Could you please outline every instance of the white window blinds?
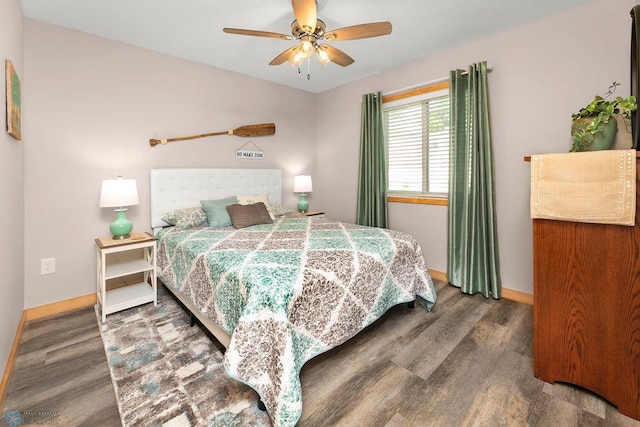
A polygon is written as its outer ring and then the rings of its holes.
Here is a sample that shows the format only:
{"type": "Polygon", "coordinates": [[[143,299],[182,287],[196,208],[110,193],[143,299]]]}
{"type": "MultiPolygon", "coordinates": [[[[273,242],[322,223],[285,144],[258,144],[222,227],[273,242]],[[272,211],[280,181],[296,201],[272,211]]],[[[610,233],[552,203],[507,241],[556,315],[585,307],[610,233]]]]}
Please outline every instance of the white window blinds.
{"type": "Polygon", "coordinates": [[[446,197],[448,189],[449,151],[449,98],[447,89],[445,94],[441,91],[419,101],[395,103],[384,107],[384,115],[388,154],[388,190],[390,194],[429,197],[446,197]]]}

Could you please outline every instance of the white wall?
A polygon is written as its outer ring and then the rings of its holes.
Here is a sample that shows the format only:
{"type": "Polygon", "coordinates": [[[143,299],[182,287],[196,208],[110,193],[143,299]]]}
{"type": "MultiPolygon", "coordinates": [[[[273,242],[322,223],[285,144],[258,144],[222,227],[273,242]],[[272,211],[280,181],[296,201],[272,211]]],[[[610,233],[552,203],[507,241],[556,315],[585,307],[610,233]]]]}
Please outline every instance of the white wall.
{"type": "Polygon", "coordinates": [[[315,98],[312,94],[43,23],[25,19],[25,56],[27,89],[25,93],[25,133],[30,136],[25,148],[26,233],[25,238],[25,304],[27,308],[95,292],[96,270],[94,237],[109,235],[108,226],[115,217],[113,210],[97,207],[102,179],[121,176],[137,179],[140,204],[129,209],[128,216],[134,223],[134,231],[149,230],[149,169],[165,167],[216,167],[283,168],[283,200],[292,206],[296,200],[292,190],[293,176],[300,173],[315,175],[315,136],[308,131],[315,129],[315,98]],[[232,129],[243,124],[274,122],[277,128],[274,136],[251,139],[265,152],[265,160],[236,160],[234,152],[249,139],[227,135],[172,143],[151,148],[148,139],[200,134],[232,129]],[[56,273],[40,276],[40,259],[56,257],[56,273]],[[304,106],[304,114],[300,114],[296,106],[304,106]]]}
{"type": "MultiPolygon", "coordinates": [[[[6,115],[4,111],[6,93],[4,79],[5,59],[11,60],[22,83],[23,95],[25,91],[23,49],[23,14],[19,0],[5,0],[0,3],[0,55],[2,71],[2,87],[0,91],[2,110],[0,122],[0,198],[2,205],[0,212],[0,294],[0,313],[2,317],[0,324],[0,376],[4,371],[23,309],[24,285],[23,251],[24,247],[24,201],[23,197],[24,185],[23,171],[24,165],[24,146],[29,143],[28,133],[23,128],[22,142],[18,141],[6,133],[6,115]]],[[[27,120],[23,115],[23,125],[27,120]]]]}
{"type": "MultiPolygon", "coordinates": [[[[94,237],[105,235],[114,213],[97,207],[101,180],[121,175],[138,179],[141,203],[128,211],[137,231],[149,229],[148,170],[155,167],[283,167],[285,203],[295,204],[295,196],[287,191],[294,175],[302,172],[314,175],[314,191],[309,201],[313,209],[326,211],[333,219],[355,221],[361,94],[374,91],[389,92],[445,77],[450,69],[485,59],[495,67],[489,81],[491,93],[502,279],[505,287],[532,293],[532,243],[528,204],[529,166],[522,157],[534,153],[565,151],[570,147],[570,115],[615,80],[623,83],[617,93],[629,93],[629,49],[631,0],[601,0],[564,13],[398,67],[384,73],[317,95],[303,92],[31,20],[25,20],[24,129],[29,141],[24,145],[25,169],[25,217],[24,292],[25,308],[95,292],[94,237]],[[151,148],[147,139],[205,133],[259,122],[276,122],[276,136],[254,140],[266,153],[265,161],[236,161],[232,153],[247,140],[226,136],[182,142],[151,148]],[[40,276],[40,258],[56,257],[56,274],[40,276]],[[305,114],[298,114],[302,104],[305,114]]],[[[446,207],[394,204],[390,206],[390,227],[412,233],[421,244],[430,268],[446,270],[446,207]]]]}
{"type": "MultiPolygon", "coordinates": [[[[502,282],[505,287],[532,294],[532,225],[529,215],[529,164],[522,161],[525,155],[552,152],[567,152],[571,145],[570,128],[571,114],[589,102],[596,93],[603,94],[614,80],[622,83],[615,94],[628,95],[630,91],[629,57],[631,20],[629,12],[636,2],[631,0],[600,0],[593,3],[399,67],[373,77],[346,85],[319,95],[317,131],[318,144],[316,197],[315,206],[327,212],[330,217],[346,221],[355,221],[361,94],[369,92],[390,92],[446,77],[451,68],[466,68],[470,63],[486,60],[495,67],[489,78],[497,200],[498,233],[502,282]]],[[[428,265],[435,270],[446,271],[446,207],[402,204],[389,204],[390,227],[412,233],[421,244],[428,265]]],[[[425,37],[438,37],[425,29],[425,37]]]]}

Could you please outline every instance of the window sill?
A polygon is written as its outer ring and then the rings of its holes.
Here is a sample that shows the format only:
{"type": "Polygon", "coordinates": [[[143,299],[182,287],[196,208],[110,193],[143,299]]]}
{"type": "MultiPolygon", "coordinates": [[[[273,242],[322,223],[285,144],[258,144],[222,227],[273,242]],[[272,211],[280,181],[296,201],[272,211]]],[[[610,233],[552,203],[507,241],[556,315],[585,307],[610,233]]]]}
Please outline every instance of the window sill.
{"type": "Polygon", "coordinates": [[[424,204],[431,205],[448,206],[448,199],[444,198],[422,198],[416,197],[394,196],[387,196],[387,202],[394,203],[424,204]]]}

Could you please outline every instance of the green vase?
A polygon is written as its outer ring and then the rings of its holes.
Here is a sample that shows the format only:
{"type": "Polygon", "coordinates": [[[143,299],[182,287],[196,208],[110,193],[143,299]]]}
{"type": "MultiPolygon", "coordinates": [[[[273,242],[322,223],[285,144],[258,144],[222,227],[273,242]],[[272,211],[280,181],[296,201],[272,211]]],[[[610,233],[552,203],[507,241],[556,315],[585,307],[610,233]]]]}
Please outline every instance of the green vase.
{"type": "Polygon", "coordinates": [[[125,239],[130,237],[130,233],[133,226],[131,221],[126,218],[126,213],[127,209],[120,208],[115,210],[116,214],[116,219],[110,226],[110,230],[112,234],[114,239],[125,239]]]}
{"type": "Polygon", "coordinates": [[[306,199],[306,194],[300,194],[300,200],[298,204],[298,211],[302,213],[309,211],[308,210],[309,204],[307,200],[306,199]]]}
{"type": "MultiPolygon", "coordinates": [[[[614,117],[610,117],[608,123],[600,123],[600,130],[595,134],[592,142],[581,151],[590,151],[607,150],[611,148],[615,140],[617,132],[617,122],[614,117]]],[[[594,118],[588,117],[575,119],[573,120],[571,129],[572,135],[577,131],[581,129],[585,129],[593,122],[594,118]]]]}

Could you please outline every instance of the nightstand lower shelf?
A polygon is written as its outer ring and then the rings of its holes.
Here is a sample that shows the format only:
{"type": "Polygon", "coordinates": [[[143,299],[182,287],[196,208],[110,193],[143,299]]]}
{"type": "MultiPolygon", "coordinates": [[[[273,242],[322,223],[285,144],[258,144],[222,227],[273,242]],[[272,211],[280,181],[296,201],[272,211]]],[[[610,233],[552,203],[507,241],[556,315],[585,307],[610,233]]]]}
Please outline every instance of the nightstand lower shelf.
{"type": "Polygon", "coordinates": [[[155,302],[155,293],[153,287],[147,283],[141,283],[134,284],[107,291],[105,297],[106,301],[100,301],[102,312],[105,315],[113,313],[147,303],[151,302],[155,302]]]}

